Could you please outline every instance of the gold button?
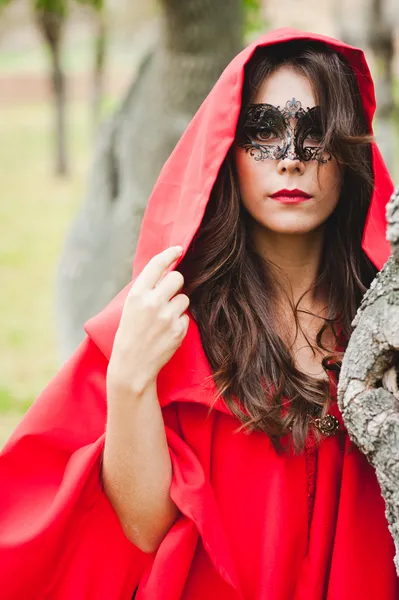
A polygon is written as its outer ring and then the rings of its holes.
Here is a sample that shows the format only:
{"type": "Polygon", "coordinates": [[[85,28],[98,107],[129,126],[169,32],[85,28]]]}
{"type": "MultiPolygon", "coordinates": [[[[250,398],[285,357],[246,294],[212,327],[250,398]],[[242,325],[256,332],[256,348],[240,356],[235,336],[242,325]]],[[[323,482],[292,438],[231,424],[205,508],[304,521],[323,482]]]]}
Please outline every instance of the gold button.
{"type": "Polygon", "coordinates": [[[324,435],[329,436],[334,435],[337,431],[339,427],[339,420],[335,416],[331,415],[327,415],[323,418],[316,418],[311,421],[320,432],[324,435]]]}

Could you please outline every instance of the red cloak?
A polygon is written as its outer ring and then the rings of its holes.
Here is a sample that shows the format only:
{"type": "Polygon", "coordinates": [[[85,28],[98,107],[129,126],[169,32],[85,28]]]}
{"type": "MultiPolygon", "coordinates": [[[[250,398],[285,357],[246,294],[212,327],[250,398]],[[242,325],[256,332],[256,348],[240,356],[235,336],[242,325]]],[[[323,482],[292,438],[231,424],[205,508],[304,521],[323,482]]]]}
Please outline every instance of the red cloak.
{"type": "MultiPolygon", "coordinates": [[[[306,456],[278,457],[263,433],[233,435],[237,422],[220,401],[207,419],[206,415],[215,390],[203,380],[211,373],[194,320],[181,347],[159,375],[158,388],[174,471],[170,494],[182,513],[155,554],[146,555],[127,540],[100,483],[100,466],[106,419],[106,370],[128,285],[103,312],[86,324],[87,338],[30,409],[3,450],[0,460],[0,593],[2,600],[130,600],[138,584],[136,600],[356,600],[394,600],[399,598],[399,586],[393,563],[394,549],[385,518],[384,507],[374,471],[357,449],[350,451],[346,432],[324,440],[319,450],[312,521],[308,524],[308,479],[306,456]]],[[[230,63],[198,111],[162,171],[150,199],[144,219],[134,265],[135,277],[153,255],[168,246],[182,244],[186,250],[199,226],[220,166],[232,142],[240,108],[243,68],[256,48],[295,39],[321,40],[344,55],[355,72],[367,117],[371,123],[375,107],[373,83],[362,51],[326,37],[285,29],[267,34],[244,50],[230,63]]],[[[373,145],[375,186],[364,235],[363,248],[380,269],[390,253],[385,236],[385,205],[394,189],[377,147],[373,145]]]]}

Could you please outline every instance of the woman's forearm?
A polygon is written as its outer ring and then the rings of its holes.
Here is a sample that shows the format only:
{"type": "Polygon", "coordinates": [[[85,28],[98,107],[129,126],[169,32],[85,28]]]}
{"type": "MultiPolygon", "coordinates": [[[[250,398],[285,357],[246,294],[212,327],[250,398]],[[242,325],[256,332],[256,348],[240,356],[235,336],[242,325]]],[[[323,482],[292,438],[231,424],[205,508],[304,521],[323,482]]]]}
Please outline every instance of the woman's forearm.
{"type": "Polygon", "coordinates": [[[162,416],[155,383],[139,393],[127,391],[118,394],[118,398],[113,397],[108,404],[108,413],[102,471],[104,489],[120,521],[124,531],[129,540],[145,552],[154,552],[178,516],[179,510],[171,499],[169,493],[172,476],[172,468],[162,416]]]}

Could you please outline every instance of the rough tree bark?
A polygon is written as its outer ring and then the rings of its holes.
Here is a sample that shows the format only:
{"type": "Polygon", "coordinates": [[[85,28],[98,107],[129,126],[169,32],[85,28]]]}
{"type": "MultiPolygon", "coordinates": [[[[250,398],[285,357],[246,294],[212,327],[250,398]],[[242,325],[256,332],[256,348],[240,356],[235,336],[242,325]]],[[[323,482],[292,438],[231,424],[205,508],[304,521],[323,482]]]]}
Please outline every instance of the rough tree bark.
{"type": "Polygon", "coordinates": [[[192,116],[226,65],[241,48],[243,23],[241,0],[225,0],[219,3],[208,0],[162,0],[163,13],[162,34],[155,48],[145,59],[138,74],[119,110],[101,130],[98,140],[86,199],[69,233],[59,266],[57,297],[60,344],[63,357],[69,356],[83,337],[83,322],[102,309],[131,278],[131,267],[143,213],[152,188],[163,164],[172,150],[192,116]]]}
{"type": "Polygon", "coordinates": [[[354,322],[355,329],[352,335],[344,357],[340,377],[338,393],[338,401],[346,426],[351,437],[375,468],[377,476],[386,505],[386,514],[396,549],[395,565],[399,575],[399,392],[398,388],[399,314],[399,186],[392,197],[387,209],[388,221],[388,230],[387,235],[392,247],[392,255],[374,281],[365,296],[354,322]]]}

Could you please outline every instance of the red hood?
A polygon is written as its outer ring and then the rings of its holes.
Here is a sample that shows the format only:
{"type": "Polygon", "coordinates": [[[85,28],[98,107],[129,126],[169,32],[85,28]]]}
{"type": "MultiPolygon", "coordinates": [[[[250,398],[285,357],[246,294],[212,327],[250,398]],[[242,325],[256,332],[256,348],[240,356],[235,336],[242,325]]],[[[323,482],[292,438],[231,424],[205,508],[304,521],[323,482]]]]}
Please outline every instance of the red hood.
{"type": "MultiPolygon", "coordinates": [[[[344,56],[355,72],[367,120],[371,130],[375,106],[374,84],[363,51],[328,37],[287,28],[283,28],[268,33],[247,47],[231,61],[193,118],[162,170],[151,195],[144,217],[135,257],[133,271],[133,279],[137,276],[152,256],[169,246],[181,244],[186,252],[201,222],[220,167],[234,139],[241,103],[244,68],[257,48],[278,44],[293,40],[311,40],[323,42],[344,56]]],[[[386,225],[385,207],[393,190],[392,182],[377,146],[373,144],[373,165],[375,180],[374,190],[363,237],[363,248],[377,267],[381,268],[390,254],[390,248],[385,236],[386,225]]],[[[105,353],[109,355],[126,293],[125,289],[98,317],[88,322],[86,329],[105,353]]]]}

